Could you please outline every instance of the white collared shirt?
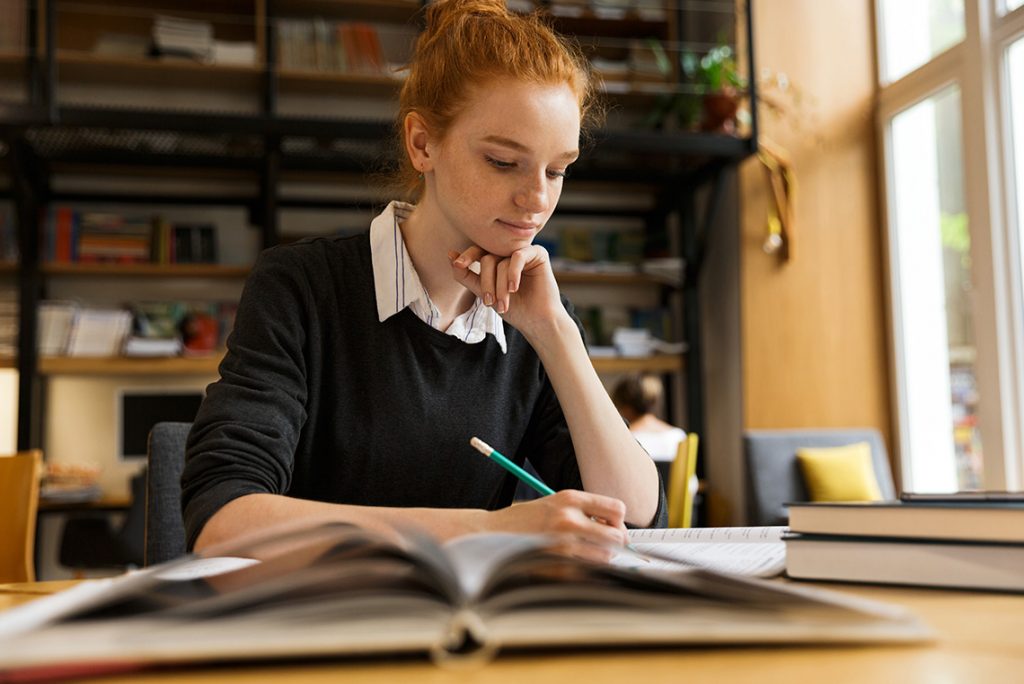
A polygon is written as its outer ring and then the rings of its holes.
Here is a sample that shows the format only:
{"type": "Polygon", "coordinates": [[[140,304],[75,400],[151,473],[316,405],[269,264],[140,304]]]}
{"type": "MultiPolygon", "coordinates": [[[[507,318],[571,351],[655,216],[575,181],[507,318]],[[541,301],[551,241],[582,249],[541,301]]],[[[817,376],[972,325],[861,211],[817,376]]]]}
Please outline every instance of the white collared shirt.
{"type": "MultiPolygon", "coordinates": [[[[441,314],[422,285],[405,245],[400,226],[413,210],[414,206],[403,202],[394,201],[370,223],[370,243],[378,316],[381,322],[409,307],[418,318],[434,328],[440,330],[441,314]]],[[[506,342],[502,319],[493,308],[485,306],[479,296],[470,309],[457,317],[444,332],[470,344],[482,342],[488,333],[492,334],[502,350],[506,352],[506,342]]]]}

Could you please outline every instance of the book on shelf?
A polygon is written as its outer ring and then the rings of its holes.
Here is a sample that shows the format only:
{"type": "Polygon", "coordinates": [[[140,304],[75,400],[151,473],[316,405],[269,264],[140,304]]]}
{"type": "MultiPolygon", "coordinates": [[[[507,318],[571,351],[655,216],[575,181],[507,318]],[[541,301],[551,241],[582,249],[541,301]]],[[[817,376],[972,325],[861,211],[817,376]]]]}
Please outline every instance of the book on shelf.
{"type": "Polygon", "coordinates": [[[438,662],[483,661],[506,649],[653,646],[692,644],[766,644],[918,642],[932,638],[928,629],[906,609],[811,588],[726,574],[690,565],[655,569],[586,561],[557,552],[554,538],[537,535],[487,534],[464,536],[440,545],[421,533],[381,536],[345,524],[288,529],[217,549],[218,558],[184,558],[113,579],[100,580],[6,611],[0,618],[0,673],[25,678],[59,665],[64,676],[107,668],[128,668],[200,662],[428,653],[438,662]]]}
{"type": "Polygon", "coordinates": [[[212,45],[210,58],[212,63],[218,65],[243,66],[256,66],[258,59],[256,45],[250,41],[229,41],[215,40],[212,45]]]}
{"type": "Polygon", "coordinates": [[[162,217],[156,217],[152,224],[152,239],[149,259],[152,263],[165,264],[187,264],[196,263],[213,264],[219,262],[219,252],[217,244],[217,230],[215,224],[199,223],[174,223],[162,217]]]}
{"type": "Polygon", "coordinates": [[[109,357],[121,354],[124,341],[130,332],[132,317],[130,311],[118,309],[104,309],[82,308],[75,313],[67,343],[67,355],[74,357],[109,357]]]}
{"type": "Polygon", "coordinates": [[[149,261],[151,250],[152,221],[149,217],[129,216],[106,212],[80,212],[64,206],[51,208],[43,225],[42,248],[45,260],[51,263],[144,263],[149,261]]]}
{"type": "Polygon", "coordinates": [[[62,355],[66,352],[69,338],[76,314],[79,308],[77,303],[70,301],[48,300],[40,303],[38,310],[38,352],[40,356],[57,356],[62,355]]]}
{"type": "Polygon", "coordinates": [[[211,22],[163,15],[159,15],[155,18],[152,28],[152,36],[151,55],[160,58],[179,58],[203,62],[212,62],[214,35],[214,28],[211,22]]]}
{"type": "Polygon", "coordinates": [[[1,284],[0,289],[0,358],[7,359],[14,358],[17,354],[19,323],[19,293],[16,287],[10,284],[1,284]]]}
{"type": "Polygon", "coordinates": [[[794,533],[829,535],[845,535],[934,539],[957,539],[988,542],[1024,543],[1024,501],[990,502],[981,501],[945,502],[914,502],[884,501],[859,503],[789,503],[789,527],[794,533]]]}
{"type": "Polygon", "coordinates": [[[785,538],[787,574],[792,578],[821,580],[1024,592],[1024,543],[997,544],[966,540],[922,539],[817,535],[797,534],[785,538]]]}
{"type": "Polygon", "coordinates": [[[291,18],[277,20],[277,61],[282,70],[307,71],[346,74],[381,75],[395,76],[397,69],[407,63],[417,34],[414,27],[396,24],[377,24],[355,21],[330,21],[320,17],[307,19],[291,18]]]}

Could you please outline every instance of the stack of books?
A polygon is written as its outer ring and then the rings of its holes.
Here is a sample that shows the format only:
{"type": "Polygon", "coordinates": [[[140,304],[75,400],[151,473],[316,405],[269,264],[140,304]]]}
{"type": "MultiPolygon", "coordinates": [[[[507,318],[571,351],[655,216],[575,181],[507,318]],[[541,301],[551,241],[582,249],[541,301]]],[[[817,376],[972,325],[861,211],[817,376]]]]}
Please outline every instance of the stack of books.
{"type": "Polygon", "coordinates": [[[0,359],[12,359],[17,356],[19,321],[19,309],[18,290],[12,285],[6,284],[0,287],[0,359]]]}
{"type": "Polygon", "coordinates": [[[789,505],[791,534],[786,537],[787,573],[792,578],[979,589],[1003,591],[1024,591],[1024,493],[967,493],[943,496],[905,495],[901,501],[866,503],[795,503],[789,505]]]}
{"type": "Polygon", "coordinates": [[[211,22],[158,15],[153,23],[152,36],[153,43],[152,50],[154,55],[161,58],[172,57],[188,59],[205,62],[211,61],[213,52],[214,32],[211,22]]]}

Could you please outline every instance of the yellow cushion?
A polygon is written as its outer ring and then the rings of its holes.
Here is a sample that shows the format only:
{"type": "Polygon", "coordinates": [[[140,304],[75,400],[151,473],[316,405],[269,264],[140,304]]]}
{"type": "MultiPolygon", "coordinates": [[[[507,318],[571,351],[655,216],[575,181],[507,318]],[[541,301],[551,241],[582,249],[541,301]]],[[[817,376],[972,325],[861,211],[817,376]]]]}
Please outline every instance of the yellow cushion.
{"type": "Polygon", "coordinates": [[[797,457],[811,501],[876,501],[882,498],[872,462],[869,442],[861,442],[845,446],[825,448],[803,448],[797,450],[797,457]]]}

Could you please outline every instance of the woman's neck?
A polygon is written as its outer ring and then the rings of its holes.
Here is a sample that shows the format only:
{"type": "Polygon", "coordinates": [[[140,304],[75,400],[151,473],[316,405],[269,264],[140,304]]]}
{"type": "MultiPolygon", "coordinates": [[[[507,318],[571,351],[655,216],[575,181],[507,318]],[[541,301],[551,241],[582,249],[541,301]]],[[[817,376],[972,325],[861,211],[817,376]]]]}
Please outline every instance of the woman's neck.
{"type": "Polygon", "coordinates": [[[630,422],[630,431],[661,432],[673,429],[673,426],[661,420],[651,413],[646,413],[635,420],[630,422]]]}
{"type": "Polygon", "coordinates": [[[425,196],[400,226],[404,243],[419,277],[434,304],[441,312],[443,328],[448,326],[453,319],[470,308],[475,300],[475,296],[452,278],[450,261],[447,255],[449,251],[462,251],[469,246],[465,239],[449,226],[435,206],[425,196]]]}

